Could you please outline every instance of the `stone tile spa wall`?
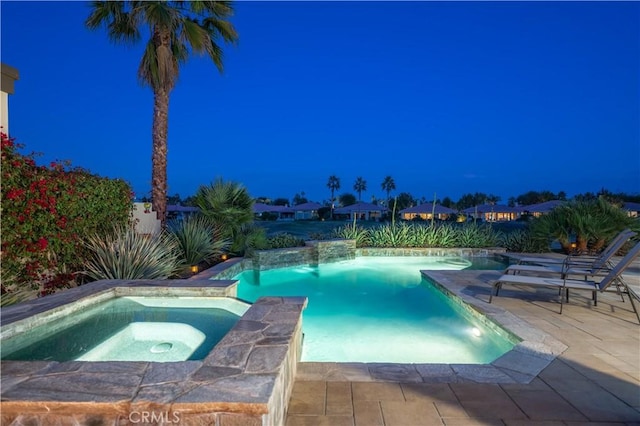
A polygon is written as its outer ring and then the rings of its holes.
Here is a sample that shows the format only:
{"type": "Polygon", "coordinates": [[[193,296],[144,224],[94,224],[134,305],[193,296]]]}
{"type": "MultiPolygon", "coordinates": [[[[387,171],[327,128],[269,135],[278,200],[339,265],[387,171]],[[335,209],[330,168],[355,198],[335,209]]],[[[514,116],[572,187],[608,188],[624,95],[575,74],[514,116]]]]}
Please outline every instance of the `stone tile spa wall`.
{"type": "MultiPolygon", "coordinates": [[[[161,363],[153,362],[1,361],[1,425],[35,424],[40,425],[79,424],[129,425],[139,423],[231,426],[232,425],[284,425],[287,405],[292,389],[302,345],[302,312],[306,305],[306,298],[264,297],[255,302],[204,360],[161,363]]],[[[40,299],[2,309],[2,329],[24,322],[35,324],[40,313],[63,310],[68,302],[73,303],[93,294],[103,298],[110,292],[116,295],[190,296],[205,295],[235,295],[236,282],[184,280],[169,281],[98,281],[97,282],[40,299]]]]}

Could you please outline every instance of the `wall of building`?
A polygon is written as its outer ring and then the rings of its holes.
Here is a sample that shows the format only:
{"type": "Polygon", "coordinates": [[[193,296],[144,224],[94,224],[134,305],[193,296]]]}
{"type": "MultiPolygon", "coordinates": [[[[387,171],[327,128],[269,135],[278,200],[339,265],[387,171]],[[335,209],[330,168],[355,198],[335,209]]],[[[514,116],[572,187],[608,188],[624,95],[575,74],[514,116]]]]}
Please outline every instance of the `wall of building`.
{"type": "Polygon", "coordinates": [[[0,69],[0,111],[0,124],[4,133],[9,134],[9,95],[14,94],[14,82],[19,79],[19,75],[18,70],[5,64],[1,64],[0,69]]]}

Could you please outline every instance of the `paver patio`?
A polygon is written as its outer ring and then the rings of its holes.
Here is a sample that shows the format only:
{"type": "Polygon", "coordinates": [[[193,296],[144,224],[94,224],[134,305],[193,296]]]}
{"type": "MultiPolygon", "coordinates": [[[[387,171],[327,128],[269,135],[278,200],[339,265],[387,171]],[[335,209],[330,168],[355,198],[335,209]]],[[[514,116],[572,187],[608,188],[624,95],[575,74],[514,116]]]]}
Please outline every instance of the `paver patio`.
{"type": "MultiPolygon", "coordinates": [[[[511,287],[502,289],[499,297],[493,299],[493,304],[506,310],[565,344],[569,347],[545,368],[529,383],[480,383],[455,377],[445,383],[420,383],[415,380],[384,381],[356,371],[351,382],[339,377],[316,380],[305,374],[305,363],[301,363],[288,408],[286,426],[326,426],[355,425],[362,426],[465,425],[537,425],[544,426],[567,425],[640,425],[640,326],[628,300],[624,303],[614,291],[598,296],[598,306],[593,306],[589,292],[574,291],[562,314],[558,314],[559,307],[557,290],[511,287]]],[[[498,276],[499,271],[465,271],[463,275],[452,271],[438,271],[429,274],[435,279],[464,281],[464,293],[486,302],[489,297],[491,280],[498,276]]],[[[640,264],[637,260],[625,275],[625,280],[636,288],[640,287],[640,264]]]]}

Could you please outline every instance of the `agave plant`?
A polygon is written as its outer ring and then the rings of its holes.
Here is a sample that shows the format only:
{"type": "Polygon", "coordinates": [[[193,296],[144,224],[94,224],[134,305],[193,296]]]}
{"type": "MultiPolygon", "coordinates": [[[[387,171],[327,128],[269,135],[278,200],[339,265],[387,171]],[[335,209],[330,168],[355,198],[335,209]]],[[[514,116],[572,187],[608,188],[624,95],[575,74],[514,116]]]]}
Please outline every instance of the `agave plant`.
{"type": "Polygon", "coordinates": [[[85,274],[89,277],[96,280],[103,279],[165,279],[174,275],[180,268],[181,263],[180,254],[175,238],[164,231],[153,235],[145,235],[137,233],[133,227],[116,226],[111,233],[101,236],[96,235],[88,237],[85,244],[89,252],[88,259],[85,263],[85,274]]]}
{"type": "Polygon", "coordinates": [[[202,262],[206,262],[223,253],[229,247],[230,243],[229,239],[222,238],[220,230],[206,217],[202,215],[195,215],[179,220],[170,221],[168,225],[168,230],[170,234],[174,239],[179,249],[181,261],[185,265],[197,265],[202,262]]]}

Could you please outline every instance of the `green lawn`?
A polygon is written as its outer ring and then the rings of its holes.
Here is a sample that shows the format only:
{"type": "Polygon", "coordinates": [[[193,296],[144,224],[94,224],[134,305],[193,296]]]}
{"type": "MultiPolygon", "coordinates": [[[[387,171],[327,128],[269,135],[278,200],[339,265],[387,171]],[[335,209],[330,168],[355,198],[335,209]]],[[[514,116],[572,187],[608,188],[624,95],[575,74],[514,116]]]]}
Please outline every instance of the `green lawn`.
{"type": "MultiPolygon", "coordinates": [[[[256,221],[255,225],[266,228],[268,237],[280,233],[286,233],[306,240],[311,239],[314,234],[330,235],[334,229],[353,223],[350,221],[337,221],[299,220],[297,221],[256,221]]],[[[526,224],[519,221],[514,222],[494,223],[492,225],[495,229],[507,233],[519,229],[524,229],[526,224]]],[[[388,222],[364,221],[358,221],[357,224],[364,227],[376,227],[388,222]]]]}

